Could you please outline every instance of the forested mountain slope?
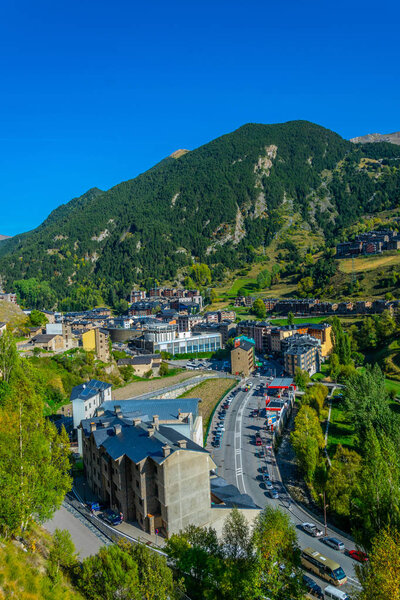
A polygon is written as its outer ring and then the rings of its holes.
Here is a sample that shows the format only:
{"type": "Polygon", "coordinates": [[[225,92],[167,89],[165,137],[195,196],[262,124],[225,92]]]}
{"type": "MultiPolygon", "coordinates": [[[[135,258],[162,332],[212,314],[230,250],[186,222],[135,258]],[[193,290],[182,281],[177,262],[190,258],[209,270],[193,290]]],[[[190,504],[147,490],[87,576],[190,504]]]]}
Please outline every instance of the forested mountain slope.
{"type": "Polygon", "coordinates": [[[321,232],[329,243],[339,236],[342,228],[356,221],[361,215],[397,207],[400,196],[400,148],[389,143],[353,144],[331,131],[304,120],[274,125],[248,124],[191,152],[178,152],[134,179],[120,184],[106,192],[94,189],[53,211],[42,225],[35,230],[0,243],[0,273],[9,289],[15,280],[33,277],[48,282],[55,299],[76,298],[84,289],[98,289],[105,301],[112,303],[117,296],[124,296],[133,283],[142,283],[149,277],[170,281],[195,260],[207,262],[219,275],[223,268],[236,268],[252,260],[255,248],[268,245],[282,225],[282,215],[299,214],[306,229],[321,232]]]}

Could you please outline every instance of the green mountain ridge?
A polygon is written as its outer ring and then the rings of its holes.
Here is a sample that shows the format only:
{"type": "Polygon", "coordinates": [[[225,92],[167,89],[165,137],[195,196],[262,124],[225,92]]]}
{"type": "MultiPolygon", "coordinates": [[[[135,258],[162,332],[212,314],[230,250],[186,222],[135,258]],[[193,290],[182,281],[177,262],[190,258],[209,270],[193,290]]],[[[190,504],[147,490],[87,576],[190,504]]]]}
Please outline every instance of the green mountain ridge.
{"type": "Polygon", "coordinates": [[[247,124],[190,152],[176,152],[134,179],[117,185],[105,192],[95,188],[59,207],[35,230],[4,241],[0,248],[0,274],[8,287],[13,287],[13,281],[32,277],[49,282],[57,300],[76,296],[78,289],[92,287],[107,302],[114,302],[117,297],[125,297],[133,284],[143,284],[150,276],[162,281],[174,281],[195,261],[207,262],[218,277],[225,268],[234,269],[251,262],[256,248],[268,246],[284,224],[283,215],[299,214],[305,230],[319,232],[329,244],[339,238],[343,229],[364,215],[398,207],[400,195],[400,147],[387,143],[355,144],[324,128],[306,121],[294,121],[275,125],[247,124]]]}

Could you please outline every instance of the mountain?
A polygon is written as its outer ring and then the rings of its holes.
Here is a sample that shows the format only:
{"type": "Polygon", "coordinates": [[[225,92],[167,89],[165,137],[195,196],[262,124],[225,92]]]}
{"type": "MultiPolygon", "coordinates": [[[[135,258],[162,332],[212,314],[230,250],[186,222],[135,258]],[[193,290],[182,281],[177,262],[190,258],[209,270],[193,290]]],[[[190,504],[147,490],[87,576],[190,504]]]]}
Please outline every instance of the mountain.
{"type": "Polygon", "coordinates": [[[316,232],[328,244],[332,244],[344,227],[356,222],[361,216],[397,207],[400,196],[400,147],[388,143],[355,145],[331,131],[305,120],[272,125],[248,124],[193,151],[178,151],[139,176],[105,191],[96,188],[58,208],[35,230],[0,243],[0,275],[8,288],[13,288],[13,281],[31,278],[39,279],[47,304],[57,301],[62,308],[78,308],[104,301],[114,304],[118,297],[125,297],[133,284],[143,284],[150,278],[173,281],[186,273],[194,260],[209,263],[215,279],[220,278],[225,269],[241,268],[256,259],[258,248],[267,247],[281,229],[295,220],[305,232],[316,232]]]}
{"type": "Polygon", "coordinates": [[[10,238],[10,236],[2,235],[0,233],[0,241],[2,241],[10,238]]]}
{"type": "Polygon", "coordinates": [[[400,145],[400,132],[395,132],[390,134],[382,134],[376,133],[358,137],[352,138],[350,141],[354,143],[363,143],[361,144],[369,143],[384,142],[388,142],[394,144],[400,145]]]}

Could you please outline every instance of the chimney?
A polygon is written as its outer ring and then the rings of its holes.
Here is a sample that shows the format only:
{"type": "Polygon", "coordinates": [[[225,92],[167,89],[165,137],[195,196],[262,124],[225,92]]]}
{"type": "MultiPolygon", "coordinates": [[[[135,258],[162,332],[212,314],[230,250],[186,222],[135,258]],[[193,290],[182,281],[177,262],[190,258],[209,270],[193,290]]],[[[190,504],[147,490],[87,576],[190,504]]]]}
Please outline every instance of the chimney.
{"type": "Polygon", "coordinates": [[[117,435],[121,433],[122,428],[121,424],[115,424],[114,427],[115,435],[117,435]]]}
{"type": "Polygon", "coordinates": [[[179,447],[179,448],[184,449],[186,449],[187,445],[187,440],[179,440],[177,443],[179,447]]]}
{"type": "Polygon", "coordinates": [[[160,429],[159,428],[159,417],[158,415],[154,415],[153,418],[153,425],[156,430],[160,429]]]}
{"type": "Polygon", "coordinates": [[[155,433],[155,429],[154,426],[151,425],[148,429],[148,437],[153,437],[154,433],[155,433]]]}
{"type": "Polygon", "coordinates": [[[96,431],[96,424],[95,422],[91,422],[90,425],[90,431],[92,432],[96,431]]]}
{"type": "Polygon", "coordinates": [[[104,415],[104,409],[102,408],[98,408],[96,412],[97,417],[100,417],[104,415]]]}
{"type": "Polygon", "coordinates": [[[178,410],[178,420],[180,421],[182,420],[181,409],[180,407],[178,410]]]}
{"type": "Polygon", "coordinates": [[[115,413],[116,417],[117,417],[121,419],[123,418],[123,415],[121,411],[121,406],[119,405],[117,405],[113,408],[115,408],[115,413]]]}
{"type": "Polygon", "coordinates": [[[165,458],[170,455],[171,449],[168,445],[164,445],[162,448],[163,452],[163,457],[165,458]]]}
{"type": "Polygon", "coordinates": [[[133,420],[133,424],[135,427],[139,425],[140,425],[141,421],[141,418],[134,418],[133,420]]]}

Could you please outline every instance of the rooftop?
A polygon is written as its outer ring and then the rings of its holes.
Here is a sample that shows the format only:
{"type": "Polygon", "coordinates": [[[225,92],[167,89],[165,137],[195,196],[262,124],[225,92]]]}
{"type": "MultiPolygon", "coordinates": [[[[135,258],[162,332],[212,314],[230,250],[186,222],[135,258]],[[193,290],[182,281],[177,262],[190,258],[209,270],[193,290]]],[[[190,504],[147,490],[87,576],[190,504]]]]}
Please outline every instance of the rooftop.
{"type": "Polygon", "coordinates": [[[199,398],[158,399],[144,400],[134,398],[126,400],[117,400],[107,401],[102,404],[100,408],[104,409],[104,411],[115,411],[115,407],[120,406],[123,416],[129,418],[140,418],[144,421],[151,421],[154,415],[158,415],[161,420],[171,420],[178,419],[179,410],[183,413],[191,413],[195,419],[198,415],[198,408],[199,398]]]}
{"type": "Polygon", "coordinates": [[[293,384],[293,378],[285,377],[283,378],[274,378],[270,383],[268,387],[273,388],[286,388],[293,384]]]}
{"type": "Polygon", "coordinates": [[[87,400],[94,396],[100,392],[105,390],[111,387],[111,384],[97,380],[93,379],[88,382],[78,385],[73,388],[70,397],[71,402],[76,399],[87,400]]]}

